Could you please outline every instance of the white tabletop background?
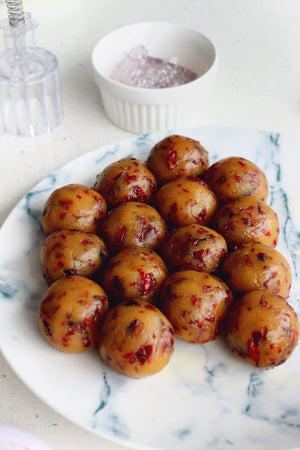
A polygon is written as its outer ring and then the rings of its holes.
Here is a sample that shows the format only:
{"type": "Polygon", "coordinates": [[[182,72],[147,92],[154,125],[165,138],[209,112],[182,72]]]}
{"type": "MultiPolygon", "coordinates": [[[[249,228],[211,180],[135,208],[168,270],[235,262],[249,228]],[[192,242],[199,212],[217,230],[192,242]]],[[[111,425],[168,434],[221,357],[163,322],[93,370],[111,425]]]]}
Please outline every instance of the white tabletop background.
{"type": "MultiPolygon", "coordinates": [[[[217,45],[220,56],[220,66],[209,109],[199,126],[231,126],[256,128],[296,135],[300,135],[300,0],[188,0],[23,0],[24,10],[29,12],[40,23],[36,33],[37,44],[53,52],[59,60],[64,106],[64,119],[61,125],[50,134],[33,138],[16,137],[0,134],[0,226],[19,200],[39,181],[65,163],[89,151],[132,135],[116,127],[105,117],[91,67],[91,52],[97,41],[108,32],[122,25],[149,20],[165,20],[189,25],[208,35],[217,45]]],[[[33,432],[48,442],[54,450],[115,450],[128,448],[108,441],[83,430],[59,415],[35,397],[15,375],[0,354],[0,421],[33,432]]],[[[7,18],[6,3],[0,0],[0,19],[7,18]]]]}

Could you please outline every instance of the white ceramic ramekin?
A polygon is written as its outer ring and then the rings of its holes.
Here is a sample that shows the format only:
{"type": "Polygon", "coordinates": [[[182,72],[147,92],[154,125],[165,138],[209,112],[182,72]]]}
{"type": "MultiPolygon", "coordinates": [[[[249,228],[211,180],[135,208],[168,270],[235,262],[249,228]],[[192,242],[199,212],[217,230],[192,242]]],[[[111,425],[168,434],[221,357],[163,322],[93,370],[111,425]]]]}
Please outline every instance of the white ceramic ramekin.
{"type": "Polygon", "coordinates": [[[122,27],[108,34],[97,43],[92,54],[92,60],[95,78],[100,90],[106,115],[119,127],[134,133],[143,133],[166,129],[187,127],[201,125],[201,118],[206,110],[210,93],[217,75],[218,61],[218,54],[215,46],[209,39],[198,31],[176,23],[160,22],[144,22],[122,27]],[[126,53],[138,45],[144,45],[151,56],[166,59],[173,57],[179,58],[177,63],[201,75],[196,79],[186,84],[174,87],[158,89],[137,88],[113,81],[110,77],[114,69],[126,53]]]}

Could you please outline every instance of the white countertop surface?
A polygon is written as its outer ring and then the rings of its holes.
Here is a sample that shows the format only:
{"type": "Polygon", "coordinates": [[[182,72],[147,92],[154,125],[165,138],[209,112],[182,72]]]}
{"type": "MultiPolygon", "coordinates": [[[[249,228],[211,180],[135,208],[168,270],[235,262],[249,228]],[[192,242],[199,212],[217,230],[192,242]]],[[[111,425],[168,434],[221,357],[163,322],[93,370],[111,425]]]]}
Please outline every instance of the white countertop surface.
{"type": "MultiPolygon", "coordinates": [[[[50,134],[33,138],[17,137],[0,134],[0,226],[21,198],[39,181],[67,162],[89,151],[133,135],[115,127],[105,116],[96,85],[93,80],[90,57],[93,46],[106,33],[120,26],[136,22],[152,20],[163,20],[191,25],[210,37],[218,47],[220,58],[219,72],[207,114],[198,126],[231,126],[256,128],[296,135],[300,135],[300,83],[300,2],[296,0],[189,0],[126,0],[71,0],[24,0],[24,10],[29,12],[40,23],[36,33],[37,44],[53,52],[59,60],[64,106],[64,118],[62,124],[50,134]]],[[[0,422],[16,426],[37,434],[51,445],[54,450],[114,450],[127,448],[98,437],[78,427],[56,413],[34,396],[14,374],[0,354],[0,422]]],[[[0,20],[7,17],[5,1],[0,0],[0,20]]]]}

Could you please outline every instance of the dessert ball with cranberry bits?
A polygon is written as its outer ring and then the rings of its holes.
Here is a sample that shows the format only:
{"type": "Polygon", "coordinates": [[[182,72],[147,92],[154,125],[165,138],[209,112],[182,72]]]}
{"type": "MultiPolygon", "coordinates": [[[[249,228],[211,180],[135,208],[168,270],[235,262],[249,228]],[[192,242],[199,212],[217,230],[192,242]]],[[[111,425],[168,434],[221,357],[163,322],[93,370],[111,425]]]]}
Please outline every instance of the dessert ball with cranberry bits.
{"type": "Polygon", "coordinates": [[[107,166],[102,172],[97,175],[94,187],[106,200],[107,204],[110,209],[119,205],[125,202],[133,201],[145,203],[150,203],[153,195],[157,188],[157,183],[155,177],[146,166],[144,163],[135,158],[124,158],[107,166]]]}
{"type": "Polygon", "coordinates": [[[210,274],[191,270],[175,272],[168,279],[164,286],[161,296],[161,300],[160,307],[172,324],[176,334],[185,341],[197,344],[202,344],[214,340],[223,330],[224,320],[231,304],[233,300],[233,296],[230,290],[226,284],[218,278],[210,274]]]}
{"type": "Polygon", "coordinates": [[[284,299],[264,290],[257,290],[247,294],[234,303],[227,317],[227,340],[229,347],[238,358],[248,364],[264,368],[269,368],[277,366],[283,363],[288,359],[298,343],[300,331],[299,320],[294,310],[284,299]]]}
{"type": "Polygon", "coordinates": [[[222,268],[222,272],[225,281],[231,289],[236,295],[241,296],[256,289],[264,289],[273,294],[286,298],[289,296],[292,279],[292,273],[288,262],[284,256],[277,250],[259,243],[250,243],[243,246],[229,254],[225,259],[222,268]]]}
{"type": "Polygon", "coordinates": [[[157,210],[148,204],[137,202],[126,202],[111,210],[103,221],[100,232],[111,254],[113,254],[124,248],[132,246],[139,246],[148,248],[154,250],[158,249],[166,236],[168,230],[165,222],[157,210]]]}
{"type": "Polygon", "coordinates": [[[168,226],[172,227],[183,226],[195,223],[206,225],[210,223],[217,209],[217,200],[215,195],[205,182],[194,176],[185,176],[178,179],[168,182],[158,189],[155,196],[155,205],[165,220],[168,226]]]}
{"type": "Polygon", "coordinates": [[[244,158],[233,156],[218,161],[211,165],[205,173],[203,178],[216,195],[220,204],[228,202],[244,196],[250,196],[262,201],[266,201],[268,194],[268,182],[265,173],[256,165],[252,162],[244,158]]]}
{"type": "Polygon", "coordinates": [[[199,141],[180,135],[171,135],[158,142],[151,150],[146,163],[147,166],[154,175],[159,185],[165,184],[165,183],[182,176],[189,175],[200,176],[208,167],[208,154],[199,141]]]}
{"type": "Polygon", "coordinates": [[[257,242],[273,247],[277,246],[279,234],[279,222],[276,212],[266,203],[250,197],[242,197],[234,201],[229,202],[221,206],[214,217],[213,224],[214,228],[226,239],[228,247],[232,249],[239,247],[244,243],[257,242]]]}
{"type": "Polygon", "coordinates": [[[108,256],[108,252],[105,243],[97,234],[74,230],[60,230],[52,233],[45,238],[40,253],[41,263],[43,275],[49,286],[54,281],[65,276],[77,275],[92,278],[103,269],[108,256]]]}
{"type": "Polygon", "coordinates": [[[107,211],[107,207],[105,199],[95,190],[83,185],[77,184],[70,184],[54,190],[45,203],[41,219],[42,226],[43,230],[46,235],[58,230],[77,230],[95,233],[99,230],[99,225],[105,216],[107,211]]]}
{"type": "Polygon", "coordinates": [[[159,292],[168,275],[166,267],[160,256],[155,252],[143,247],[136,246],[123,249],[109,260],[107,268],[100,274],[100,283],[108,295],[111,304],[115,304],[125,300],[140,300],[152,303],[156,301],[159,292]]]}
{"type": "Polygon", "coordinates": [[[204,226],[196,224],[186,225],[188,226],[179,227],[168,234],[161,248],[160,254],[170,272],[189,269],[208,272],[214,272],[220,267],[223,260],[227,253],[227,245],[225,239],[220,234],[213,230],[204,226]]]}
{"type": "Polygon", "coordinates": [[[169,361],[174,351],[174,330],[171,324],[161,311],[154,306],[146,302],[133,300],[129,300],[116,306],[109,311],[105,318],[101,331],[99,348],[101,356],[111,368],[127,376],[135,378],[139,378],[155,374],[164,368],[169,361]]]}
{"type": "Polygon", "coordinates": [[[39,310],[39,324],[41,332],[45,339],[56,348],[65,352],[74,353],[84,352],[92,348],[98,344],[100,330],[103,318],[109,307],[107,295],[101,287],[96,283],[88,278],[77,276],[71,276],[58,279],[48,289],[41,302],[39,310]]]}

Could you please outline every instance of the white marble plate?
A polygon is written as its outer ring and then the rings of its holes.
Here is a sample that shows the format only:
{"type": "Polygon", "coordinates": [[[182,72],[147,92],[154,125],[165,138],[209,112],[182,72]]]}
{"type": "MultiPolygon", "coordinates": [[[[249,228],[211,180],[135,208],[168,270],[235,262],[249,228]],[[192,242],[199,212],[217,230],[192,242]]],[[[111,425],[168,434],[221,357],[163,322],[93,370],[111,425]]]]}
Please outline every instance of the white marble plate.
{"type": "Polygon", "coordinates": [[[176,340],[175,353],[166,368],[156,375],[140,380],[129,379],[110,370],[100,359],[96,350],[83,354],[65,354],[54,349],[41,337],[37,323],[37,313],[39,301],[47,287],[40,273],[39,252],[43,237],[40,224],[40,217],[44,201],[55,188],[72,182],[93,185],[97,173],[110,162],[130,155],[144,160],[152,146],[166,135],[176,132],[200,140],[209,152],[211,162],[229,155],[240,155],[252,160],[266,172],[270,185],[269,203],[279,215],[281,232],[278,248],[290,262],[293,272],[293,286],[289,301],[300,315],[300,183],[299,179],[300,139],[264,131],[232,128],[195,128],[156,133],[140,136],[95,150],[68,164],[39,183],[14,209],[3,226],[0,235],[0,347],[6,359],[26,385],[38,396],[55,410],[79,425],[100,435],[135,448],[205,450],[211,448],[215,450],[238,449],[288,450],[300,445],[300,345],[294,352],[289,360],[280,367],[267,371],[254,368],[240,362],[233,357],[221,338],[208,344],[197,346],[176,340]]]}

